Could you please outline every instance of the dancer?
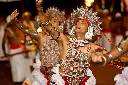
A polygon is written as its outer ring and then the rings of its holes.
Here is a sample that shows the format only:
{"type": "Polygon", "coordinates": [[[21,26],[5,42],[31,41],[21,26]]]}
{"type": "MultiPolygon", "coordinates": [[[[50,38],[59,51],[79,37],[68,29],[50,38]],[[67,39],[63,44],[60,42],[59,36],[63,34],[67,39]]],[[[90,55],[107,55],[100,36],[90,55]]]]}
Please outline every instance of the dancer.
{"type": "MultiPolygon", "coordinates": [[[[41,62],[41,71],[44,75],[41,80],[42,80],[43,83],[41,85],[43,84],[44,85],[48,84],[48,85],[52,83],[56,83],[58,85],[65,85],[62,83],[64,83],[62,79],[59,74],[58,62],[58,58],[60,54],[59,51],[60,51],[58,45],[56,41],[52,39],[52,38],[49,34],[45,32],[40,33],[36,34],[38,33],[36,31],[34,34],[34,37],[32,37],[32,35],[28,33],[26,34],[29,34],[31,37],[38,41],[38,45],[40,52],[39,51],[41,62]],[[43,81],[43,80],[47,80],[44,78],[47,78],[48,82],[43,81]],[[38,37],[36,37],[37,34],[38,37]]],[[[57,27],[59,31],[60,28],[59,27],[61,23],[60,21],[63,20],[64,16],[64,12],[59,11],[58,9],[54,7],[50,7],[46,12],[47,18],[49,18],[49,19],[56,29],[57,27]],[[58,20],[58,18],[61,18],[61,20],[58,20]]],[[[16,23],[19,28],[21,24],[22,26],[22,23],[18,22],[16,22],[16,23]]],[[[28,79],[32,79],[30,77],[22,84],[26,84],[28,81],[28,79]]],[[[39,79],[38,77],[36,82],[40,85],[40,83],[38,80],[39,79]]],[[[11,16],[12,18],[14,13],[15,14],[16,11],[14,11],[11,16]]],[[[34,73],[36,72],[33,72],[32,74],[32,75],[36,75],[37,74],[33,74],[34,73]]],[[[35,82],[30,80],[31,82],[33,84],[32,82],[35,82]]],[[[25,27],[26,26],[22,27],[25,28],[25,27]]],[[[27,29],[28,28],[24,29],[27,30],[27,29]]],[[[30,32],[33,33],[33,31],[30,32]]],[[[24,32],[26,33],[25,30],[24,32]]],[[[61,29],[62,31],[62,28],[61,29]]]]}

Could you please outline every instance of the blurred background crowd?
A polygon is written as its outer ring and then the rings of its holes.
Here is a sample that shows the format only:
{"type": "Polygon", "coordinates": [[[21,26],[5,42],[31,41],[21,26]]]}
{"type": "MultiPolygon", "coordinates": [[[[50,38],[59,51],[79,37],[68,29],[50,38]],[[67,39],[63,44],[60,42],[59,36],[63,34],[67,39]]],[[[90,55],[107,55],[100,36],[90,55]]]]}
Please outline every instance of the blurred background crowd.
{"type": "MultiPolygon", "coordinates": [[[[53,6],[57,7],[61,10],[65,10],[65,15],[67,18],[69,17],[71,12],[72,12],[72,9],[76,9],[77,6],[85,6],[92,7],[97,13],[100,18],[101,23],[102,21],[102,26],[103,30],[102,31],[107,37],[107,38],[104,36],[103,35],[99,42],[99,43],[108,50],[110,51],[112,49],[113,45],[114,44],[118,45],[121,40],[122,40],[123,36],[128,35],[128,14],[125,9],[125,5],[123,1],[124,0],[44,0],[43,5],[43,9],[44,13],[45,11],[48,7],[53,6]],[[111,41],[113,42],[110,42],[111,41]]],[[[36,4],[36,0],[0,0],[0,85],[13,85],[12,82],[11,69],[10,71],[11,66],[10,66],[8,57],[5,55],[4,54],[2,47],[3,37],[4,39],[4,34],[6,31],[7,26],[10,21],[9,16],[16,8],[20,14],[20,20],[27,26],[31,29],[37,30],[38,28],[38,26],[36,20],[35,20],[37,16],[36,4]]],[[[32,70],[32,66],[34,58],[37,52],[37,50],[35,51],[36,50],[29,52],[25,53],[25,56],[24,61],[25,61],[30,64],[26,64],[26,68],[30,68],[30,73],[32,70]]],[[[28,44],[30,45],[26,45],[26,48],[31,49],[35,49],[37,45],[33,44],[28,44]]],[[[25,40],[29,40],[30,39],[26,36],[25,35],[25,40]]],[[[9,48],[7,45],[6,48],[7,53],[9,48]]],[[[114,85],[112,84],[100,84],[103,85],[114,85]]]]}

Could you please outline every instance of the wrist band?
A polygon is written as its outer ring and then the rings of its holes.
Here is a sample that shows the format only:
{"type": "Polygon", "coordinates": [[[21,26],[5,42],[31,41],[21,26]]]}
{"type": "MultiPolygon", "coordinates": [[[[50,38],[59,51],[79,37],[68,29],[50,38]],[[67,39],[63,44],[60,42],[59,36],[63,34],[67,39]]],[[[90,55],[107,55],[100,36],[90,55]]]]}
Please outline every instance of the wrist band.
{"type": "Polygon", "coordinates": [[[123,49],[120,45],[120,47],[117,47],[118,51],[123,55],[124,53],[123,49]]]}
{"type": "Polygon", "coordinates": [[[101,65],[104,66],[107,64],[107,60],[106,57],[103,56],[102,58],[104,59],[104,63],[101,65]]]}

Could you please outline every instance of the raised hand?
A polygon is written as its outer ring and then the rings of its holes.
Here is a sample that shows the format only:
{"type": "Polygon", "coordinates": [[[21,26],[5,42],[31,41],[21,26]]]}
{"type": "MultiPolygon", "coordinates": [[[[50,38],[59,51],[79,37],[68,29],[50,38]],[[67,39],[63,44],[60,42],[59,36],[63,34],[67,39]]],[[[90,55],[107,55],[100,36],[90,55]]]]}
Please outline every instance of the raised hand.
{"type": "Polygon", "coordinates": [[[15,19],[19,14],[17,11],[17,10],[18,9],[14,10],[10,16],[10,19],[11,21],[15,19]]]}
{"type": "Polygon", "coordinates": [[[36,0],[36,7],[41,7],[43,0],[36,0]]]}

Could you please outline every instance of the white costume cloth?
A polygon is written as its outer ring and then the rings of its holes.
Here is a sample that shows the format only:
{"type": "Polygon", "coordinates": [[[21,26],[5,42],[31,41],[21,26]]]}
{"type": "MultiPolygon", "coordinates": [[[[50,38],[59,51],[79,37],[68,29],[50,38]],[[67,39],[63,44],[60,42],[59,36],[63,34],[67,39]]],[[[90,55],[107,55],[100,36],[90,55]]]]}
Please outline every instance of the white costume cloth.
{"type": "Polygon", "coordinates": [[[28,83],[29,81],[30,85],[47,85],[47,79],[45,79],[43,74],[41,73],[39,68],[35,68],[32,73],[24,82],[23,85],[25,84],[26,85],[26,83],[28,83]]]}
{"type": "Polygon", "coordinates": [[[124,68],[124,70],[122,72],[122,74],[117,74],[114,79],[115,82],[116,80],[116,84],[114,85],[128,85],[128,67],[124,68]]]}
{"type": "Polygon", "coordinates": [[[96,85],[96,80],[93,74],[92,73],[92,72],[88,67],[87,71],[87,75],[91,77],[86,81],[88,82],[85,82],[85,85],[96,85]]]}
{"type": "MultiPolygon", "coordinates": [[[[13,82],[20,82],[24,81],[24,79],[28,77],[31,73],[30,68],[25,64],[28,62],[25,62],[24,54],[18,54],[16,55],[15,55],[11,57],[10,56],[10,61],[12,74],[13,82]]],[[[23,48],[19,48],[15,49],[10,49],[10,54],[15,54],[16,53],[24,51],[21,49],[23,48]]]]}
{"type": "Polygon", "coordinates": [[[52,72],[56,73],[52,75],[51,80],[54,82],[56,82],[56,85],[65,85],[65,82],[62,78],[59,73],[59,65],[59,64],[55,66],[57,67],[53,67],[52,72]]]}
{"type": "MultiPolygon", "coordinates": [[[[28,82],[32,85],[47,85],[47,83],[48,81],[40,71],[41,62],[39,58],[40,58],[40,56],[38,52],[36,58],[36,63],[33,64],[34,69],[31,75],[24,81],[23,85],[28,82]]],[[[60,77],[59,70],[59,65],[55,65],[57,66],[53,67],[52,72],[56,73],[52,75],[51,80],[57,83],[55,84],[57,85],[65,85],[65,83],[61,76],[60,77]]]]}

